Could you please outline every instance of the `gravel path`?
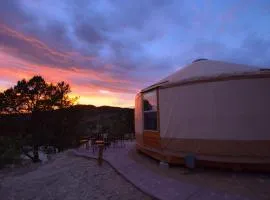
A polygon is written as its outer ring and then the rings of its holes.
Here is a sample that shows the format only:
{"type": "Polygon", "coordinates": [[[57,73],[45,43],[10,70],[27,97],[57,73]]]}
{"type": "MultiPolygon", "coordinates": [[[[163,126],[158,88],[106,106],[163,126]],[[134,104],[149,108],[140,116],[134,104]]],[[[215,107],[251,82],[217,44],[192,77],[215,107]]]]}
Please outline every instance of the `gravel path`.
{"type": "MultiPolygon", "coordinates": [[[[269,191],[270,185],[270,178],[269,174],[265,174],[237,172],[230,172],[208,169],[197,168],[193,173],[188,173],[184,168],[180,167],[161,168],[155,160],[151,159],[143,154],[138,154],[135,149],[135,142],[127,142],[124,148],[112,148],[104,152],[104,159],[106,160],[120,173],[142,190],[160,199],[168,200],[169,199],[180,200],[178,199],[195,200],[199,199],[204,200],[216,199],[223,200],[245,200],[249,199],[260,200],[270,200],[270,195],[269,191]]],[[[77,156],[95,157],[96,155],[82,147],[73,151],[77,156]]]]}
{"type": "Polygon", "coordinates": [[[61,200],[68,199],[66,200],[93,199],[110,199],[112,200],[117,199],[130,200],[134,199],[147,200],[152,198],[141,192],[115,172],[105,161],[100,168],[97,164],[96,160],[87,159],[73,156],[68,152],[57,155],[53,161],[41,166],[34,170],[23,174],[21,173],[11,173],[1,177],[0,188],[0,199],[6,200],[17,199],[15,200],[26,199],[52,200],[57,199],[61,200]]]}

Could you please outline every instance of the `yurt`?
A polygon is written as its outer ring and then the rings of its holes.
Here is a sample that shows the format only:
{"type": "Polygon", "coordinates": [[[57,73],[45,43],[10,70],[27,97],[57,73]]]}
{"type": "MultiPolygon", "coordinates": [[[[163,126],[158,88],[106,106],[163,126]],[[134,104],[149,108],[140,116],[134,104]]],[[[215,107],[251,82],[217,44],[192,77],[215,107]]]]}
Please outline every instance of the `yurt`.
{"type": "Polygon", "coordinates": [[[186,158],[192,156],[197,166],[222,167],[261,170],[266,170],[270,171],[270,69],[263,69],[256,67],[204,59],[197,59],[190,64],[182,68],[166,78],[142,90],[136,95],[135,104],[135,124],[136,146],[137,150],[146,154],[158,160],[166,162],[170,164],[185,164],[186,158]]]}

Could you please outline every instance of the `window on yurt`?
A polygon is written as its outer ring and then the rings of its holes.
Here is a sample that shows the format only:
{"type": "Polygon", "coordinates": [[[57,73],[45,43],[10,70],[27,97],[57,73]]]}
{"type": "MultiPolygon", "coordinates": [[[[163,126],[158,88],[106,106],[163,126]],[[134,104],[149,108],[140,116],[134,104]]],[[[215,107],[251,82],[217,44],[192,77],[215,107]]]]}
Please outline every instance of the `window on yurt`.
{"type": "Polygon", "coordinates": [[[144,93],[143,98],[143,102],[144,120],[144,130],[157,130],[157,91],[155,90],[153,91],[149,91],[151,92],[144,93]]]}

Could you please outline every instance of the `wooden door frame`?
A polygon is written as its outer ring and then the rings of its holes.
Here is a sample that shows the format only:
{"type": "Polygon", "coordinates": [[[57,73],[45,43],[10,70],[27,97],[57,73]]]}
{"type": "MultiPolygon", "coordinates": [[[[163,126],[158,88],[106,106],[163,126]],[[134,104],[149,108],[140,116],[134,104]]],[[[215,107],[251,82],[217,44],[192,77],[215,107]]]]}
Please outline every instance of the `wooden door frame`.
{"type": "Polygon", "coordinates": [[[143,122],[143,140],[144,146],[145,146],[159,150],[161,149],[161,145],[160,130],[160,115],[159,98],[159,87],[155,87],[157,88],[152,88],[151,90],[145,91],[142,94],[142,104],[143,122]],[[157,109],[157,130],[145,130],[144,127],[144,108],[143,97],[144,93],[147,93],[152,91],[156,91],[157,109]]]}

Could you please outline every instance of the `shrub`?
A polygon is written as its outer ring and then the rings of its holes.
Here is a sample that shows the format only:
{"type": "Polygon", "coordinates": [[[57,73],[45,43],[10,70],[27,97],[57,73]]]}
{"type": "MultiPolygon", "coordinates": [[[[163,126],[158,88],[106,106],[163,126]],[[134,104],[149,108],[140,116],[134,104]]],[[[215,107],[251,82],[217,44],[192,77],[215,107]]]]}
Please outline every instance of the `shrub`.
{"type": "Polygon", "coordinates": [[[18,138],[5,136],[0,136],[0,167],[2,167],[6,165],[7,164],[11,164],[18,163],[20,160],[20,154],[21,154],[20,150],[20,146],[18,142],[18,138]]]}

